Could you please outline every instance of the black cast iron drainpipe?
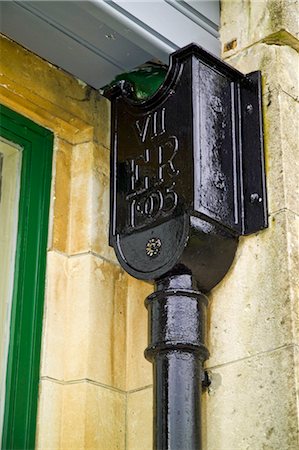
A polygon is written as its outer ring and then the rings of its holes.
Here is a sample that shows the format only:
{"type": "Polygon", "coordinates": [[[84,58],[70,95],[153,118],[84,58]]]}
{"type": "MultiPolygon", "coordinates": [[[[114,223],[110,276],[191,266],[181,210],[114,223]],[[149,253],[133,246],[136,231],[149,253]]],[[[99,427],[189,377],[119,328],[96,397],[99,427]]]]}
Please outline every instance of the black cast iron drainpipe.
{"type": "Polygon", "coordinates": [[[264,167],[260,72],[244,75],[192,43],[170,56],[170,65],[165,81],[156,93],[144,101],[137,101],[131,85],[123,80],[104,93],[111,101],[111,178],[110,241],[123,268],[137,279],[155,281],[155,292],[145,300],[149,315],[149,345],[145,352],[146,358],[153,363],[154,381],[154,450],[202,450],[201,431],[201,385],[203,364],[209,355],[206,345],[206,310],[208,302],[206,294],[221,281],[232,264],[240,235],[251,234],[267,227],[267,206],[264,167]]]}

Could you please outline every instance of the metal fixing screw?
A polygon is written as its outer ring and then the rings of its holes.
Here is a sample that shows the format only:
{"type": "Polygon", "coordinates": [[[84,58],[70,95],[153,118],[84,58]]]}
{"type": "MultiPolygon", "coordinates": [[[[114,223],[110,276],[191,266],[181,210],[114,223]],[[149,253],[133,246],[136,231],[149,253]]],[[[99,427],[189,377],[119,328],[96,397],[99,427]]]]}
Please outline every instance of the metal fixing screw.
{"type": "Polygon", "coordinates": [[[201,376],[202,390],[205,391],[209,388],[212,382],[211,379],[209,372],[207,370],[203,370],[201,374],[201,376]]]}
{"type": "Polygon", "coordinates": [[[253,203],[260,203],[262,202],[262,198],[258,195],[260,194],[254,193],[253,192],[250,196],[250,202],[253,203]]]}
{"type": "Polygon", "coordinates": [[[251,104],[247,104],[246,109],[247,113],[252,114],[253,110],[253,105],[251,104]]]}

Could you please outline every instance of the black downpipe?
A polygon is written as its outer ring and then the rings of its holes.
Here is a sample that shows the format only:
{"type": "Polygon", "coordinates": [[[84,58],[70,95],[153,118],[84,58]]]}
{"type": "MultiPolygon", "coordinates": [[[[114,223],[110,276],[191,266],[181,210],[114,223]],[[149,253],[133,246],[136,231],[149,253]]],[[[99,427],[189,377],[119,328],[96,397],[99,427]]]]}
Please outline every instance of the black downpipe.
{"type": "Polygon", "coordinates": [[[176,275],[160,279],[156,284],[156,291],[146,299],[146,304],[149,314],[149,345],[145,352],[146,358],[153,363],[154,387],[154,449],[161,450],[201,450],[201,384],[203,363],[208,357],[208,351],[204,344],[205,340],[206,315],[207,297],[198,291],[191,275],[187,274],[176,275]]]}

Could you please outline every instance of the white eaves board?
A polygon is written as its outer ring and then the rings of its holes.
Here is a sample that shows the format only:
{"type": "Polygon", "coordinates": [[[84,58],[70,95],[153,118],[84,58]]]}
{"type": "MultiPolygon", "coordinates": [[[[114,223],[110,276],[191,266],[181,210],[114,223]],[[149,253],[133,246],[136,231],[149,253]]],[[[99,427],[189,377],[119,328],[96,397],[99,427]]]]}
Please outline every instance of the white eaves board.
{"type": "Polygon", "coordinates": [[[220,44],[218,38],[219,10],[219,1],[173,0],[143,0],[127,1],[123,0],[111,1],[102,0],[82,1],[11,1],[0,1],[0,31],[9,37],[50,62],[60,67],[94,87],[99,88],[108,83],[118,74],[129,70],[155,57],[167,64],[169,54],[179,48],[192,42],[197,43],[218,57],[220,53],[220,44]]]}

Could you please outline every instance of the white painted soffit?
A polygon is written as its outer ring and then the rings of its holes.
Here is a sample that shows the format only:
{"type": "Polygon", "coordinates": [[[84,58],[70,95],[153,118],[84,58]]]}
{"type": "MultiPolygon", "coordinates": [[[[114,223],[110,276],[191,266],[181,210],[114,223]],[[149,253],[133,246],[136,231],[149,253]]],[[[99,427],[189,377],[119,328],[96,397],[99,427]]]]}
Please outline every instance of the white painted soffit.
{"type": "Polygon", "coordinates": [[[15,1],[0,1],[0,28],[1,32],[45,59],[69,72],[95,88],[99,88],[109,82],[118,74],[129,70],[155,57],[168,64],[168,55],[179,48],[193,41],[219,57],[220,45],[218,38],[219,10],[219,1],[176,0],[128,1],[123,0],[111,1],[102,0],[82,1],[15,1]]]}

